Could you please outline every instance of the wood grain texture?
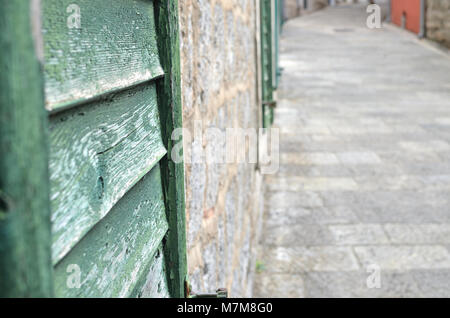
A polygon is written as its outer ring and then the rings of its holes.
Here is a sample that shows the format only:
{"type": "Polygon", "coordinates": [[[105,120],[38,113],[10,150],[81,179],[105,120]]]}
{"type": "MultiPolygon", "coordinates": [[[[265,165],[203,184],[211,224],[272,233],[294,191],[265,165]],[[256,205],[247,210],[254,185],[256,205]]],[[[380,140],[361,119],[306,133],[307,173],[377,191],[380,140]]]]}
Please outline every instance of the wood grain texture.
{"type": "Polygon", "coordinates": [[[172,132],[177,128],[182,128],[181,80],[180,73],[180,53],[178,7],[178,0],[168,1],[157,0],[155,4],[155,15],[158,34],[158,45],[161,63],[166,76],[157,83],[158,99],[161,121],[163,140],[169,155],[165,156],[161,162],[164,193],[166,202],[166,210],[170,229],[168,233],[166,244],[164,250],[166,261],[166,267],[169,271],[168,276],[168,282],[171,297],[182,298],[186,297],[185,284],[187,277],[185,203],[184,180],[184,163],[175,163],[170,156],[175,142],[182,144],[182,138],[172,142],[172,132]]]}
{"type": "Polygon", "coordinates": [[[135,185],[165,154],[166,150],[162,142],[155,84],[144,84],[127,91],[123,91],[105,100],[66,111],[51,117],[50,126],[50,173],[53,241],[52,257],[54,265],[99,221],[103,218],[131,187],[135,185]]]}
{"type": "Polygon", "coordinates": [[[165,267],[165,260],[163,250],[163,245],[161,245],[155,254],[147,271],[148,274],[144,277],[141,284],[137,286],[135,291],[132,295],[132,297],[143,298],[169,298],[170,294],[168,285],[167,280],[167,273],[165,267]]]}
{"type": "Polygon", "coordinates": [[[56,110],[75,105],[95,97],[147,81],[162,76],[163,72],[159,62],[153,8],[153,1],[141,0],[112,0],[108,1],[100,0],[44,0],[43,5],[43,34],[44,38],[46,106],[48,110],[56,110]],[[70,23],[76,11],[66,11],[70,4],[76,4],[79,9],[80,22],[79,29],[75,23],[70,23]]]}
{"type": "Polygon", "coordinates": [[[51,258],[50,213],[47,155],[46,128],[42,74],[35,50],[35,42],[32,37],[31,6],[32,0],[0,0],[0,164],[0,297],[48,297],[53,295],[51,258]]]}
{"type": "MultiPolygon", "coordinates": [[[[138,283],[147,276],[149,265],[154,257],[168,228],[165,211],[159,164],[131,190],[119,202],[106,217],[93,228],[70,252],[55,268],[55,288],[57,297],[127,297],[131,296],[138,283]],[[73,272],[66,273],[72,263],[79,266],[81,277],[79,288],[68,288],[67,280],[73,272]]],[[[164,271],[160,266],[153,268],[154,272],[159,270],[164,271]]]]}

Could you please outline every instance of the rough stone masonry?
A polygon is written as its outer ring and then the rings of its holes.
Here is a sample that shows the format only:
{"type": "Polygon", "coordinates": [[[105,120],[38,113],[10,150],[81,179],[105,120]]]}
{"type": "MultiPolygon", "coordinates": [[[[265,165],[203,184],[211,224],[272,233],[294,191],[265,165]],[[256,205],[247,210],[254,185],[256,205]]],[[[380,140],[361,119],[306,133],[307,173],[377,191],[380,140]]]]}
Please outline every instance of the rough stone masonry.
{"type": "MultiPolygon", "coordinates": [[[[260,124],[260,101],[258,95],[258,20],[259,12],[258,1],[244,0],[180,0],[181,59],[183,115],[184,127],[194,134],[194,125],[199,125],[204,133],[207,128],[216,127],[223,131],[227,128],[258,128],[260,124]]],[[[254,164],[227,164],[205,163],[205,154],[220,152],[225,146],[220,139],[203,136],[202,141],[184,139],[185,158],[189,158],[192,164],[186,163],[186,196],[188,267],[193,292],[213,292],[218,288],[227,288],[232,297],[251,296],[256,246],[262,215],[261,178],[254,164]]]]}
{"type": "Polygon", "coordinates": [[[450,0],[427,0],[426,28],[427,37],[444,45],[450,48],[450,0]]]}

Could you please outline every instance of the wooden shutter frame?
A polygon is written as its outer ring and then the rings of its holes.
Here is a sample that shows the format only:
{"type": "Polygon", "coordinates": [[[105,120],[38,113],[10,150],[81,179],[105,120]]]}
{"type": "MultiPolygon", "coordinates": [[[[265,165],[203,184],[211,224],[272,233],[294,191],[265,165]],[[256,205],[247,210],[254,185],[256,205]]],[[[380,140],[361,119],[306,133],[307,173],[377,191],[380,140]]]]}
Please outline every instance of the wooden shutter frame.
{"type": "Polygon", "coordinates": [[[51,233],[49,187],[47,131],[47,117],[44,106],[44,96],[42,66],[38,60],[37,39],[31,35],[39,33],[32,29],[40,26],[31,19],[38,19],[38,14],[35,0],[0,0],[0,30],[0,54],[2,58],[0,64],[0,234],[0,297],[53,297],[53,285],[51,255],[51,233]]]}
{"type": "Polygon", "coordinates": [[[273,112],[274,100],[274,73],[273,69],[274,65],[273,34],[273,8],[274,0],[260,0],[260,27],[261,37],[260,41],[261,47],[261,75],[263,119],[263,128],[270,128],[273,122],[273,118],[274,110],[273,112]]]}
{"type": "Polygon", "coordinates": [[[161,66],[165,74],[164,78],[160,79],[157,84],[158,100],[162,130],[163,141],[167,150],[167,154],[161,161],[161,173],[166,206],[167,217],[169,228],[164,246],[164,252],[166,260],[166,267],[169,271],[168,276],[169,291],[172,297],[179,298],[186,297],[187,266],[186,249],[186,236],[184,174],[184,162],[176,163],[170,158],[175,142],[183,144],[182,137],[177,141],[172,141],[171,137],[174,129],[183,127],[182,120],[181,86],[180,63],[180,48],[179,29],[178,0],[155,0],[155,17],[161,66]]]}

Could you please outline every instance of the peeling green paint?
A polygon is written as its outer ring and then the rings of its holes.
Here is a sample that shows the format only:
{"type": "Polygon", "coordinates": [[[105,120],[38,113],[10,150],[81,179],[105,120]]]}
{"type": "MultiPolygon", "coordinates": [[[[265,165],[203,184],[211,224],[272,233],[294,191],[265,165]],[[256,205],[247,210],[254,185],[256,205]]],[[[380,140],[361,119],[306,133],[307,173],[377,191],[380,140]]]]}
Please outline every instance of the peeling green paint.
{"type": "MultiPolygon", "coordinates": [[[[155,4],[155,19],[158,32],[158,45],[161,63],[166,76],[158,82],[158,103],[160,111],[163,139],[169,155],[172,151],[173,143],[171,139],[172,131],[177,128],[182,128],[181,82],[180,71],[180,46],[179,37],[178,0],[169,1],[159,0],[155,4]]],[[[169,274],[169,289],[172,297],[181,298],[185,297],[185,283],[187,279],[186,240],[185,211],[184,172],[184,163],[174,163],[167,155],[161,162],[163,183],[169,227],[165,248],[166,264],[169,274]]],[[[182,139],[176,142],[182,143],[182,139]]]]}
{"type": "Polygon", "coordinates": [[[149,268],[146,270],[147,274],[138,284],[131,296],[131,297],[142,298],[166,298],[170,297],[170,295],[167,278],[165,257],[163,251],[163,244],[161,244],[151,261],[149,268]]]}
{"type": "Polygon", "coordinates": [[[44,37],[47,108],[58,112],[50,117],[51,146],[50,157],[53,233],[53,256],[57,296],[96,297],[142,297],[161,296],[184,297],[184,282],[186,278],[186,260],[184,208],[184,165],[173,163],[167,154],[172,150],[171,134],[174,128],[181,127],[181,107],[177,2],[133,0],[110,3],[102,1],[81,1],[81,29],[66,29],[65,20],[55,13],[71,1],[48,0],[44,13],[44,37]],[[80,289],[67,288],[65,270],[69,264],[79,264],[82,272],[87,272],[80,289]],[[139,224],[129,213],[133,206],[146,198],[141,213],[147,215],[146,222],[139,224]],[[143,181],[151,191],[137,198],[143,181]],[[151,212],[162,207],[164,218],[151,212]],[[104,81],[114,86],[111,90],[105,88],[104,81]],[[98,43],[91,40],[96,37],[103,40],[98,43]],[[140,80],[135,80],[132,74],[139,74],[140,80]],[[153,196],[158,193],[162,194],[159,200],[153,196]],[[107,230],[104,223],[114,225],[107,230]],[[156,222],[152,227],[147,222],[156,222]]]}
{"type": "Polygon", "coordinates": [[[45,67],[46,107],[50,110],[60,109],[75,105],[103,94],[109,93],[157,78],[163,75],[159,60],[156,42],[156,34],[153,11],[153,1],[131,0],[114,1],[94,0],[79,0],[75,2],[80,10],[80,27],[69,27],[68,23],[71,13],[66,11],[70,4],[74,4],[73,0],[45,0],[43,4],[43,14],[45,18],[43,24],[45,67]]]}
{"type": "Polygon", "coordinates": [[[61,297],[130,297],[138,284],[141,277],[146,277],[149,265],[153,259],[168,228],[165,212],[165,206],[162,189],[159,164],[125,195],[103,220],[99,222],[55,268],[55,282],[56,296],[61,297]],[[76,264],[80,270],[80,285],[75,287],[67,285],[67,280],[72,273],[66,273],[71,264],[76,264]]]}
{"type": "Polygon", "coordinates": [[[51,117],[50,126],[50,168],[53,244],[52,254],[54,263],[58,262],[97,222],[101,220],[122,197],[134,185],[167,153],[162,141],[155,84],[145,84],[117,94],[106,100],[68,110],[51,117]]]}

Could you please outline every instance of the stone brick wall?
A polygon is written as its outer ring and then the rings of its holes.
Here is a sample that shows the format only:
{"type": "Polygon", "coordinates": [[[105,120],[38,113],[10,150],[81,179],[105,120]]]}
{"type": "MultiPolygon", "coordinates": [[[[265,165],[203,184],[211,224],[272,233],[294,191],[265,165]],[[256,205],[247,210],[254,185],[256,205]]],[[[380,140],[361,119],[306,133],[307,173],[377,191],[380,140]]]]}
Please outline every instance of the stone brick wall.
{"type": "Polygon", "coordinates": [[[284,0],[284,18],[287,19],[291,19],[296,17],[299,16],[302,9],[302,6],[303,0],[284,0]]]}
{"type": "Polygon", "coordinates": [[[444,45],[450,48],[450,0],[427,0],[426,27],[426,33],[428,38],[435,41],[439,42],[444,45]]]}
{"type": "Polygon", "coordinates": [[[188,263],[191,286],[194,292],[213,292],[218,288],[228,288],[230,295],[236,297],[251,296],[257,240],[262,216],[261,179],[255,164],[228,164],[206,163],[204,159],[210,153],[218,153],[225,148],[224,142],[215,136],[204,136],[202,141],[194,138],[194,129],[197,125],[204,134],[207,128],[216,127],[224,134],[226,128],[258,128],[260,124],[260,105],[258,89],[258,58],[257,48],[259,9],[257,0],[180,0],[181,63],[183,99],[183,113],[184,127],[190,131],[194,140],[184,139],[185,159],[191,159],[191,163],[186,162],[186,195],[188,263]]]}
{"type": "Polygon", "coordinates": [[[310,5],[309,10],[313,10],[313,11],[322,9],[327,6],[328,6],[328,0],[310,0],[310,5]]]}

